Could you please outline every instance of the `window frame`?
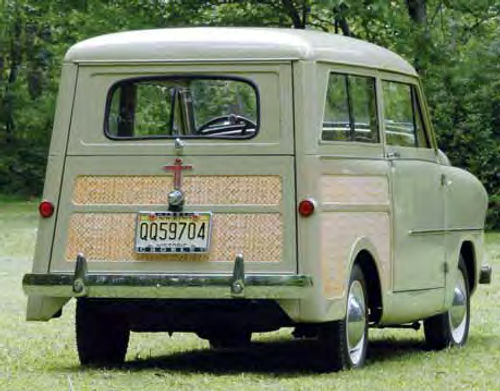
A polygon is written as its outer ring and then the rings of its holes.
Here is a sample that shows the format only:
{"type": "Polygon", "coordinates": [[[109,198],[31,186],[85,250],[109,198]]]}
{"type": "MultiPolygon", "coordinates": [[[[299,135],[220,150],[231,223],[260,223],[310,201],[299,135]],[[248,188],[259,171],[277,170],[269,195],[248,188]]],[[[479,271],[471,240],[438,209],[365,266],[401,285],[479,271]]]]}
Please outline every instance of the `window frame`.
{"type": "Polygon", "coordinates": [[[178,139],[216,140],[218,139],[227,140],[248,140],[256,137],[259,133],[261,125],[261,115],[260,96],[258,86],[253,80],[238,76],[233,76],[214,74],[187,74],[178,73],[174,74],[166,75],[142,76],[124,78],[114,82],[107,90],[103,124],[103,132],[106,138],[115,141],[153,140],[173,140],[178,139]],[[209,136],[191,135],[159,135],[137,136],[116,136],[109,133],[108,120],[111,108],[113,95],[123,82],[134,82],[179,79],[179,78],[195,80],[199,79],[206,80],[227,80],[243,82],[253,88],[255,94],[256,104],[256,127],[254,133],[243,137],[227,136],[217,136],[213,135],[209,136]]]}
{"type": "MultiPolygon", "coordinates": [[[[417,87],[416,85],[411,84],[412,98],[412,102],[413,108],[417,110],[418,114],[420,117],[420,121],[422,126],[422,130],[424,137],[426,145],[423,147],[417,146],[417,148],[421,148],[432,149],[433,145],[430,138],[429,138],[427,126],[425,122],[420,100],[419,99],[417,87]]],[[[416,118],[414,110],[415,124],[415,130],[416,128],[416,118]]]]}
{"type": "Polygon", "coordinates": [[[325,93],[323,99],[323,103],[321,119],[320,144],[325,144],[329,145],[342,143],[348,145],[354,143],[373,146],[382,145],[381,125],[379,109],[379,100],[377,82],[378,77],[374,75],[349,72],[345,71],[329,70],[327,73],[325,93]],[[353,112],[352,97],[351,97],[349,76],[354,77],[369,79],[373,80],[373,89],[375,101],[374,108],[376,120],[376,124],[375,128],[376,138],[373,142],[355,140],[353,137],[355,133],[355,129],[353,121],[353,112]],[[350,140],[327,140],[323,139],[323,125],[325,117],[329,83],[331,74],[345,76],[343,81],[346,91],[346,100],[349,119],[349,134],[350,140]]]}

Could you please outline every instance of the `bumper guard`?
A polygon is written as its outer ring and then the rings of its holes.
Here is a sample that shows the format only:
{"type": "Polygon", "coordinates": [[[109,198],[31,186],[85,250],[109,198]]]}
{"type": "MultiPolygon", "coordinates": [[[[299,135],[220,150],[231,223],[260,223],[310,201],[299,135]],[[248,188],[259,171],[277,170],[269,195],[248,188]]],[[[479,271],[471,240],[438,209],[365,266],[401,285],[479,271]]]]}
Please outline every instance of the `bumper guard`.
{"type": "Polygon", "coordinates": [[[490,284],[491,282],[492,269],[490,265],[483,265],[481,268],[480,272],[479,281],[480,284],[490,284]]]}

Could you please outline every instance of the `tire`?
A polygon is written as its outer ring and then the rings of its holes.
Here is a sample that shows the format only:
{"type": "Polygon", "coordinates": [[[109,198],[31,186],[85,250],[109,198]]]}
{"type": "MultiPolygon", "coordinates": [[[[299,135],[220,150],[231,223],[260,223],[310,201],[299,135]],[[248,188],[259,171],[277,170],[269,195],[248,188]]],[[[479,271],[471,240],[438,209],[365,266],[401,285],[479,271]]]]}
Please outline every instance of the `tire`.
{"type": "Polygon", "coordinates": [[[236,333],[231,333],[224,335],[213,336],[209,338],[210,347],[217,350],[222,349],[229,349],[240,348],[245,347],[249,345],[251,341],[251,332],[238,332],[236,333]]]}
{"type": "Polygon", "coordinates": [[[368,299],[365,279],[362,271],[359,265],[355,264],[352,270],[348,288],[347,306],[345,319],[325,324],[320,328],[319,335],[320,349],[322,350],[323,368],[328,371],[337,371],[345,369],[352,369],[362,367],[365,361],[368,343],[368,312],[367,307],[368,299]]]}
{"type": "Polygon", "coordinates": [[[76,319],[75,323],[77,348],[80,362],[82,365],[101,366],[115,366],[124,362],[129,340],[130,330],[126,320],[121,317],[117,314],[109,312],[109,305],[106,306],[99,302],[86,299],[78,299],[76,310],[76,319]]]}
{"type": "Polygon", "coordinates": [[[470,290],[468,282],[468,274],[463,257],[460,256],[458,267],[458,277],[455,286],[452,307],[446,312],[424,320],[424,330],[426,342],[430,349],[438,350],[455,346],[463,346],[467,341],[469,331],[470,319],[470,290]]]}

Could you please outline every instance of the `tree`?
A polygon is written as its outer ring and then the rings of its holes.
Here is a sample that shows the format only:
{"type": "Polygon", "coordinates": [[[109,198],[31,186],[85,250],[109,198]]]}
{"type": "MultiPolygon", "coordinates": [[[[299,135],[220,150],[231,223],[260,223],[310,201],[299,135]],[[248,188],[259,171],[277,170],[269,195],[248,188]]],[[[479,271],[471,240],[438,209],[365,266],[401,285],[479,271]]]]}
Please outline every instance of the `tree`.
{"type": "Polygon", "coordinates": [[[391,49],[408,59],[422,75],[439,144],[447,152],[453,163],[470,170],[482,180],[491,196],[489,226],[500,228],[500,187],[498,170],[500,153],[500,86],[498,82],[500,50],[500,4],[496,0],[318,0],[9,0],[0,0],[0,191],[35,196],[41,192],[45,159],[50,134],[61,61],[68,47],[85,38],[115,31],[146,28],[211,25],[222,26],[272,26],[319,30],[360,38],[391,49]]]}

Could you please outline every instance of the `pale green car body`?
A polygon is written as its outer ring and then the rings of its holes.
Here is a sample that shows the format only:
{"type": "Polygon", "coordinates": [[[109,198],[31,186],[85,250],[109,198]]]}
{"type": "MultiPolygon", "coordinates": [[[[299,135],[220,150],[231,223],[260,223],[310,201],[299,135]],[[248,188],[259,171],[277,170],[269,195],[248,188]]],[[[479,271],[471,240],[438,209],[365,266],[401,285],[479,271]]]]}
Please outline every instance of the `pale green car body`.
{"type": "MultiPolygon", "coordinates": [[[[484,256],[483,234],[487,195],[481,183],[470,173],[450,165],[443,153],[438,150],[420,83],[415,70],[397,54],[365,42],[325,33],[274,29],[224,29],[194,28],[118,33],[88,40],[71,47],[64,60],[43,197],[57,207],[52,218],[41,218],[32,274],[25,276],[24,288],[29,296],[27,316],[29,320],[51,320],[71,297],[90,297],[158,299],[275,299],[294,324],[327,322],[346,318],[347,287],[353,263],[362,255],[370,265],[368,296],[375,297],[371,320],[379,326],[414,322],[447,311],[451,305],[461,253],[468,268],[471,292],[478,286],[484,256]],[[268,237],[275,242],[263,245],[274,258],[254,259],[248,254],[259,253],[248,243],[248,251],[227,250],[218,242],[225,259],[141,259],[134,254],[107,259],[99,255],[87,260],[87,273],[74,274],[76,254],[113,254],[114,248],[133,247],[133,242],[100,243],[98,221],[122,221],[141,210],[166,211],[168,188],[164,189],[162,202],[87,201],[99,196],[84,189],[94,179],[105,185],[120,179],[171,176],[161,168],[178,156],[194,168],[184,174],[184,181],[190,176],[232,178],[265,176],[251,195],[234,196],[236,201],[190,203],[188,193],[185,211],[210,211],[236,220],[240,214],[253,221],[277,221],[278,230],[268,237]],[[181,151],[175,148],[175,139],[133,140],[114,140],[106,137],[103,130],[107,92],[114,83],[127,77],[183,75],[220,75],[250,79],[259,90],[261,122],[258,135],[247,140],[186,139],[181,151]],[[378,142],[322,141],[322,127],[329,74],[334,73],[371,77],[375,82],[378,142]],[[383,81],[395,81],[414,86],[429,146],[420,148],[389,145],[385,138],[383,81]],[[243,291],[234,290],[234,259],[241,252],[244,260],[243,291]],[[316,211],[306,218],[297,213],[297,204],[306,198],[313,201],[316,211]],[[275,191],[276,201],[260,201],[267,191],[275,191]],[[131,277],[119,281],[111,278],[100,284],[96,276],[131,277]],[[94,225],[81,230],[76,225],[95,218],[94,225]],[[75,287],[75,279],[80,278],[85,287],[75,287]],[[266,186],[276,179],[278,187],[266,186]]],[[[237,194],[237,190],[228,186],[228,193],[237,194]]]]}

